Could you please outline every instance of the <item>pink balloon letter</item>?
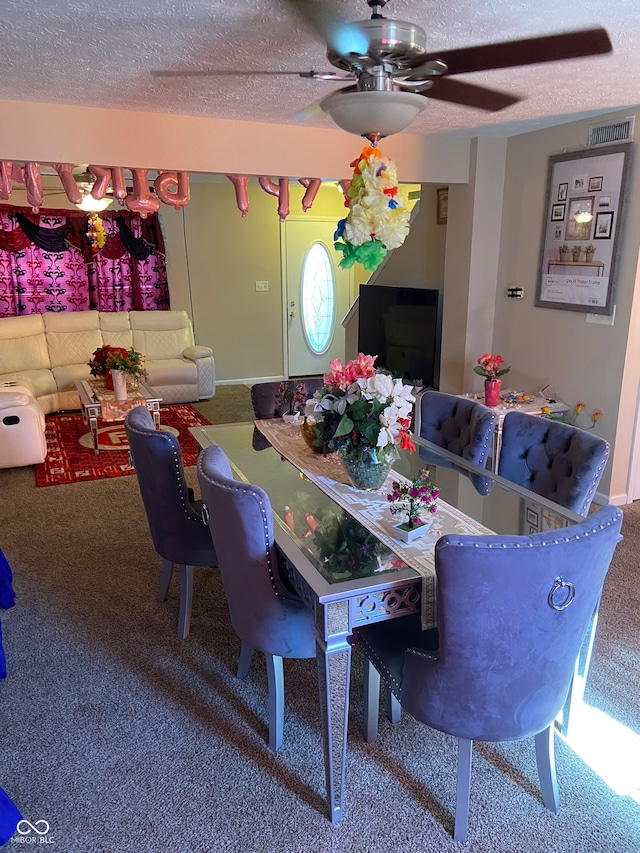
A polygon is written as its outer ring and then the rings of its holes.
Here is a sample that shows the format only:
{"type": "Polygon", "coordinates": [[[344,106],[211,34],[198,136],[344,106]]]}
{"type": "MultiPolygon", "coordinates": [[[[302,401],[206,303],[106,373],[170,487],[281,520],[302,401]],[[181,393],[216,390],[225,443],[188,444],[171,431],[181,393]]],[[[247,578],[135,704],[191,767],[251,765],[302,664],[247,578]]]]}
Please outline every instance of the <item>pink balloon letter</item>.
{"type": "Polygon", "coordinates": [[[227,175],[228,179],[234,184],[237,206],[240,211],[243,218],[246,217],[249,208],[249,204],[247,192],[247,186],[249,179],[249,177],[245,175],[227,175]]]}
{"type": "Polygon", "coordinates": [[[190,199],[189,190],[189,182],[188,173],[184,172],[161,172],[156,178],[154,182],[154,187],[159,199],[164,203],[173,206],[177,210],[188,204],[190,199]],[[171,185],[177,188],[175,192],[168,190],[171,185]]]}
{"type": "Polygon", "coordinates": [[[146,218],[149,213],[155,213],[159,210],[160,204],[159,200],[151,196],[149,192],[147,173],[149,171],[145,169],[132,169],[133,181],[133,192],[125,198],[126,207],[133,212],[138,212],[142,218],[146,218]]]}
{"type": "Polygon", "coordinates": [[[299,179],[299,182],[307,188],[302,200],[302,208],[304,212],[311,208],[319,189],[321,185],[321,179],[299,179]]]}
{"type": "Polygon", "coordinates": [[[97,200],[101,200],[104,196],[112,179],[111,169],[106,167],[89,165],[88,170],[96,179],[91,190],[91,196],[97,200]]]}
{"type": "Polygon", "coordinates": [[[60,179],[68,199],[71,203],[77,205],[82,201],[82,195],[73,176],[73,166],[69,164],[52,164],[60,179]]]}

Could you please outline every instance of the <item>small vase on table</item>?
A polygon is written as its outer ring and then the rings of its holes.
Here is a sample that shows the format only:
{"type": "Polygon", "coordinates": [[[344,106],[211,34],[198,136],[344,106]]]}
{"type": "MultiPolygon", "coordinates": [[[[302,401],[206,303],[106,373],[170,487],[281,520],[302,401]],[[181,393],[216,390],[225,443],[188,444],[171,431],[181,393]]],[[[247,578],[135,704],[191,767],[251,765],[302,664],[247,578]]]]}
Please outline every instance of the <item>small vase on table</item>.
{"type": "Polygon", "coordinates": [[[497,379],[495,380],[485,380],[485,405],[489,407],[493,407],[497,406],[500,400],[501,380],[497,379]]]}
{"type": "Polygon", "coordinates": [[[125,371],[111,369],[111,373],[113,381],[114,396],[116,401],[123,401],[127,399],[127,375],[125,371]]]}

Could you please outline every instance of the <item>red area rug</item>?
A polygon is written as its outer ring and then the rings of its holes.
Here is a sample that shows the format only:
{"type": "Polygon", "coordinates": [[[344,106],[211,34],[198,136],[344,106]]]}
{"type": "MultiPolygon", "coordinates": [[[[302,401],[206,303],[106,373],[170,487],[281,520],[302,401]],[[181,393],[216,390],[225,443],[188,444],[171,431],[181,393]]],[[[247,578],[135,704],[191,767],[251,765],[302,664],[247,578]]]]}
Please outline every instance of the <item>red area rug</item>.
{"type": "MultiPolygon", "coordinates": [[[[134,470],[129,464],[128,446],[123,423],[99,423],[99,440],[100,452],[95,454],[89,427],[83,423],[81,413],[51,415],[46,417],[46,436],[48,453],[44,462],[35,466],[36,487],[66,484],[134,474],[134,470]]],[[[161,428],[167,429],[178,436],[185,466],[196,465],[199,447],[188,431],[189,427],[209,424],[208,420],[193,407],[187,404],[162,407],[160,414],[161,428]]]]}

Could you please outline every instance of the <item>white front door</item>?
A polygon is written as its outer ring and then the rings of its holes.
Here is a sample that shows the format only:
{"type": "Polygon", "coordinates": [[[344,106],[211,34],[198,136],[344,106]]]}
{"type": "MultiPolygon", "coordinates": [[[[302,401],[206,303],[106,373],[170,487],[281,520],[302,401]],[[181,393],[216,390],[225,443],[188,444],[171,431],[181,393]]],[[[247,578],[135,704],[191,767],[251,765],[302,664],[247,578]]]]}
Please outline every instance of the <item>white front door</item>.
{"type": "Polygon", "coordinates": [[[335,358],[345,359],[345,331],[341,323],[349,308],[353,289],[353,270],[342,270],[338,265],[342,256],[333,249],[336,220],[332,218],[288,216],[283,231],[282,266],[284,278],[283,289],[285,296],[285,347],[288,376],[320,375],[328,371],[330,361],[335,358]]]}

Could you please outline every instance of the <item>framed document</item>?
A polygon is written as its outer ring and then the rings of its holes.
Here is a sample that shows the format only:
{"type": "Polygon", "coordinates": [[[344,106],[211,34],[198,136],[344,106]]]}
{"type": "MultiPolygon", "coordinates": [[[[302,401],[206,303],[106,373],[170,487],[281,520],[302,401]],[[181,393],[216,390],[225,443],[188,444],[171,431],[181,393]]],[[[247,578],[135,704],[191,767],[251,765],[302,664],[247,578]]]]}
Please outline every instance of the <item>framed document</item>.
{"type": "Polygon", "coordinates": [[[628,174],[631,143],[622,143],[551,156],[549,161],[540,258],[535,304],[540,307],[604,314],[612,314],[614,304],[616,266],[628,184],[628,174]]]}

